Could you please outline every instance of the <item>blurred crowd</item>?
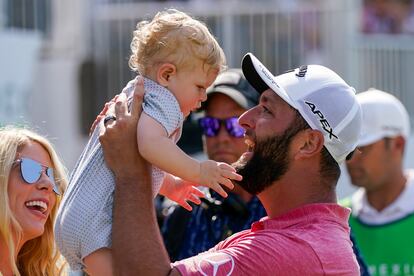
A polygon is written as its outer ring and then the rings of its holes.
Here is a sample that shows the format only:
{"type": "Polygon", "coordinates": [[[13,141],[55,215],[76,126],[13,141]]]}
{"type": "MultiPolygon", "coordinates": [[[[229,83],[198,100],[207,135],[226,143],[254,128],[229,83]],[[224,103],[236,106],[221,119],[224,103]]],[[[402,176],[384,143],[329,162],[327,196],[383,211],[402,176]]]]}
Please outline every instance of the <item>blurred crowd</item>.
{"type": "Polygon", "coordinates": [[[414,8],[412,0],[365,0],[363,4],[362,15],[362,32],[370,34],[376,33],[397,34],[414,34],[414,8]]]}

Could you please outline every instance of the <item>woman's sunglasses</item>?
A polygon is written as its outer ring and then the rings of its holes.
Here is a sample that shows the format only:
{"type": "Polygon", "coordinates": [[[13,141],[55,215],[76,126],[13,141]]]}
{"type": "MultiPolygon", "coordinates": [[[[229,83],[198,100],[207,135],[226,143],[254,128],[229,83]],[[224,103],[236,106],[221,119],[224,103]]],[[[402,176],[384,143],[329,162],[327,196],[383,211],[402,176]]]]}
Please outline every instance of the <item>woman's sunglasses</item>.
{"type": "Polygon", "coordinates": [[[213,117],[207,116],[199,119],[199,124],[203,131],[203,134],[207,136],[208,137],[213,137],[217,136],[220,130],[222,124],[224,124],[226,130],[229,134],[230,135],[236,138],[240,138],[244,136],[245,130],[239,125],[238,121],[238,117],[232,117],[225,119],[220,119],[213,117]]]}
{"type": "Polygon", "coordinates": [[[15,163],[20,165],[20,171],[22,178],[26,183],[31,184],[38,182],[41,177],[43,171],[48,176],[53,185],[53,190],[57,195],[61,195],[58,187],[55,182],[53,171],[53,169],[49,167],[43,165],[38,162],[28,158],[22,158],[15,160],[15,163]]]}

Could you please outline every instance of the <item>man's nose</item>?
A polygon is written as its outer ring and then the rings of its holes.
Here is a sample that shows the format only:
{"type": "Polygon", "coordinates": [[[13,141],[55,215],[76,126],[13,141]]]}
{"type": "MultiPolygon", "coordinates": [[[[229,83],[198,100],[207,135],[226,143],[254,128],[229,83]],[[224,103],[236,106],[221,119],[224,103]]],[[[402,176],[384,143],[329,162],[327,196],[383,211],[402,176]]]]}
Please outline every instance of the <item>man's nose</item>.
{"type": "Polygon", "coordinates": [[[204,89],[201,95],[201,101],[203,102],[207,100],[207,94],[205,89],[204,89]]]}
{"type": "Polygon", "coordinates": [[[249,128],[254,128],[254,125],[256,120],[257,108],[259,107],[254,107],[246,111],[239,117],[238,121],[239,125],[246,129],[249,128]]]}
{"type": "Polygon", "coordinates": [[[221,122],[220,127],[217,134],[217,138],[222,141],[225,140],[227,140],[231,138],[230,134],[229,133],[226,128],[225,123],[226,122],[221,122]]]}

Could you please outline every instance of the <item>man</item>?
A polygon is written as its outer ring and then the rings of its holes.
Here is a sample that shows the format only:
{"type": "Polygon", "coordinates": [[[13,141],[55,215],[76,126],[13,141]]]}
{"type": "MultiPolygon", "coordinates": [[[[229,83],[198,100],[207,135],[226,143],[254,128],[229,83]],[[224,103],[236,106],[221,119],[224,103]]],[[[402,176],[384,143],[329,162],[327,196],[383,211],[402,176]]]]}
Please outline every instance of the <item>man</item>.
{"type": "Polygon", "coordinates": [[[252,194],[257,194],[265,209],[268,216],[253,224],[251,229],[236,233],[207,252],[171,264],[158,230],[153,204],[148,166],[137,153],[134,126],[139,115],[137,111],[142,97],[142,86],[137,86],[137,100],[130,115],[126,110],[126,105],[122,97],[118,101],[115,109],[117,120],[110,123],[102,130],[101,139],[108,165],[115,172],[117,184],[115,195],[113,238],[113,251],[115,268],[120,274],[145,275],[341,275],[359,275],[359,268],[352,250],[348,226],[349,210],[336,204],[335,186],[340,173],[339,164],[351,155],[355,148],[361,129],[361,112],[352,89],[336,74],[327,68],[316,65],[304,66],[275,78],[252,54],[247,54],[242,61],[243,72],[249,82],[261,95],[259,104],[246,112],[240,117],[239,122],[246,130],[245,137],[250,149],[238,160],[237,170],[244,178],[238,184],[252,194]]]}
{"type": "MultiPolygon", "coordinates": [[[[182,207],[177,206],[171,214],[167,216],[162,232],[167,250],[172,261],[188,258],[211,248],[219,242],[236,232],[250,228],[252,223],[265,216],[265,211],[258,198],[245,191],[236,184],[234,189],[228,193],[228,197],[224,199],[212,191],[203,201],[200,205],[195,205],[190,213],[182,207]]],[[[237,122],[240,115],[257,104],[259,95],[244,77],[241,69],[229,69],[219,75],[215,82],[207,90],[208,99],[202,106],[205,115],[198,120],[203,133],[203,148],[209,159],[230,164],[235,163],[247,149],[244,139],[244,130],[237,122]]]]}
{"type": "Polygon", "coordinates": [[[412,233],[414,226],[414,170],[403,171],[403,157],[410,131],[410,125],[408,113],[400,101],[392,95],[382,91],[373,89],[358,94],[357,98],[362,107],[362,135],[358,143],[360,152],[346,163],[352,183],[360,188],[352,197],[348,203],[352,210],[350,221],[353,234],[372,275],[414,275],[414,255],[412,251],[414,247],[414,237],[412,233]]]}

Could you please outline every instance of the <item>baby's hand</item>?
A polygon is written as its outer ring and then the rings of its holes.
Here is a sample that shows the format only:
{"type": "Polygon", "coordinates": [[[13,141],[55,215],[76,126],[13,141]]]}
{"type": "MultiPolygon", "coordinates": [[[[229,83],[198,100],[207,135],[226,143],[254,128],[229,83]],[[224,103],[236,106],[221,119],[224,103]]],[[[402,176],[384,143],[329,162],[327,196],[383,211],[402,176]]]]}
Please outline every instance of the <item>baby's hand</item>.
{"type": "Polygon", "coordinates": [[[167,181],[163,183],[162,190],[162,194],[178,204],[190,212],[192,209],[191,205],[187,202],[192,202],[198,205],[201,203],[200,197],[205,197],[204,193],[194,186],[192,185],[193,183],[183,180],[177,177],[174,177],[174,181],[167,181]]]}
{"type": "Polygon", "coordinates": [[[225,163],[217,162],[211,160],[207,160],[200,163],[200,185],[208,187],[214,190],[222,196],[227,198],[227,194],[221,185],[228,187],[229,189],[233,189],[234,185],[231,180],[236,180],[240,181],[243,177],[235,172],[237,171],[231,166],[225,163]]]}

